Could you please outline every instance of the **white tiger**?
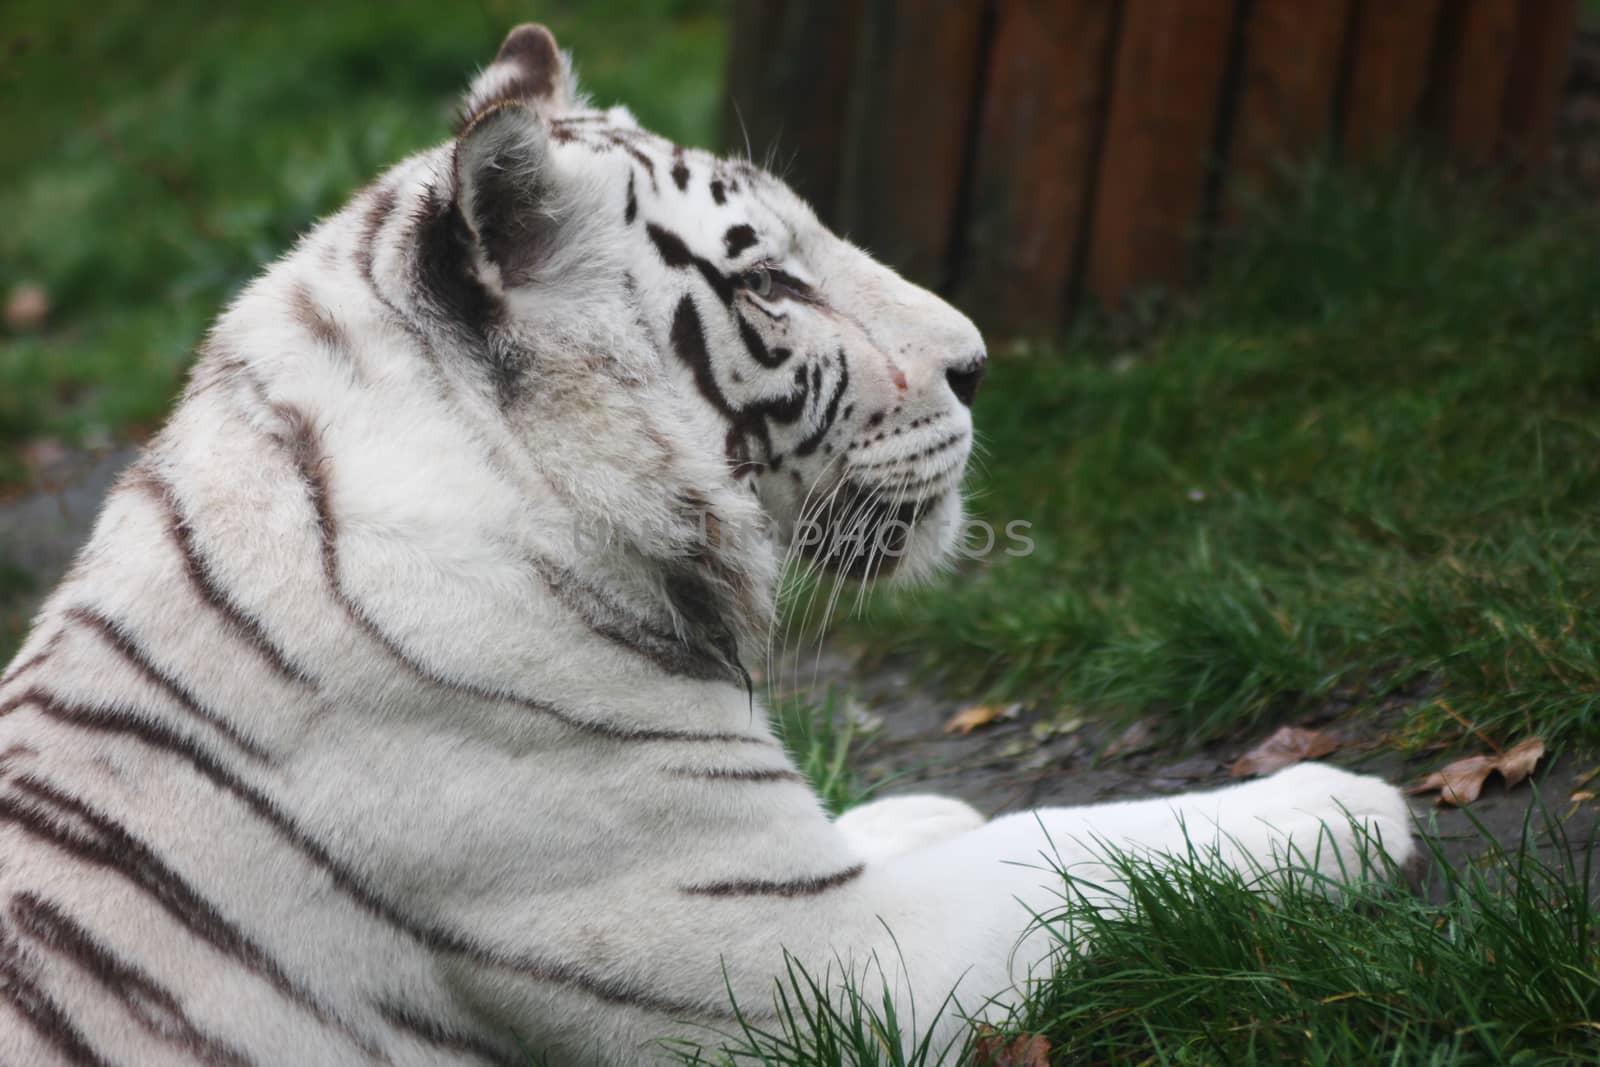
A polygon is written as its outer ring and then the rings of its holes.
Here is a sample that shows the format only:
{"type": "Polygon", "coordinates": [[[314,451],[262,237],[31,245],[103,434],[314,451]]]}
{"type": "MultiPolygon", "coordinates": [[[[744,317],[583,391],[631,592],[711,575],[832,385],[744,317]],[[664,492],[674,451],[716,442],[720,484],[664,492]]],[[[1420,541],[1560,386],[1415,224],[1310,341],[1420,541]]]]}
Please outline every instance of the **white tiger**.
{"type": "Polygon", "coordinates": [[[625,110],[585,107],[548,31],[518,27],[472,89],[458,138],[393,167],[244,292],[212,329],[181,404],[108,500],[90,543],[45,607],[0,692],[0,1062],[156,1064],[516,1063],[530,1047],[561,1063],[636,1065],[665,1055],[656,1040],[727,1023],[730,990],[754,1017],[768,1009],[786,949],[817,975],[877,963],[905,1009],[937,1006],[953,988],[966,1011],[1011,1000],[1049,942],[1023,933],[1062,891],[1042,857],[1091,873],[1094,841],[1160,853],[1193,839],[1233,862],[1273,862],[1288,841],[1311,847],[1323,826],[1348,857],[1357,826],[1377,834],[1396,861],[1410,855],[1407,810],[1383,782],[1317,766],[1213,794],[983,820],[965,804],[927,796],[883,800],[831,821],[774,739],[741,665],[767,623],[782,553],[804,517],[831,535],[801,550],[839,572],[925,574],[952,546],[984,344],[968,319],[828,232],[782,183],[749,164],[682,149],[638,128],[625,110]]]}

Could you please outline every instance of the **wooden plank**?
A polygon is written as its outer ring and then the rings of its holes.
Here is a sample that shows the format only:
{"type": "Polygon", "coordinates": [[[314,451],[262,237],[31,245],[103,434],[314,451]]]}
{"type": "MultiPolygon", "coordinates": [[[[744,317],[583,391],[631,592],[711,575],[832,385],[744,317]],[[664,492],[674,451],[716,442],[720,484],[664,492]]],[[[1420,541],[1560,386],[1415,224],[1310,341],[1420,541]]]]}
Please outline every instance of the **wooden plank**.
{"type": "Polygon", "coordinates": [[[1022,0],[1002,0],[997,7],[973,178],[972,213],[966,224],[963,262],[959,265],[961,302],[987,331],[1011,335],[1044,333],[1063,325],[1077,249],[1087,230],[1093,167],[1109,94],[1109,51],[1114,12],[1106,0],[1060,0],[1047,6],[1022,0]]]}
{"type": "Polygon", "coordinates": [[[1343,145],[1347,158],[1360,162],[1378,161],[1407,140],[1415,125],[1427,83],[1439,12],[1439,0],[1362,0],[1355,22],[1351,70],[1344,103],[1343,145]]]}
{"type": "Polygon", "coordinates": [[[827,4],[788,2],[784,0],[738,0],[734,6],[721,148],[742,154],[747,147],[756,163],[771,163],[825,220],[834,221],[858,43],[862,27],[864,0],[836,0],[827,4]]]}
{"type": "Polygon", "coordinates": [[[1330,145],[1351,6],[1350,0],[1255,0],[1250,13],[1227,164],[1229,184],[1222,203],[1223,221],[1236,224],[1245,204],[1271,187],[1285,165],[1302,162],[1330,145]]]}
{"type": "Polygon", "coordinates": [[[840,219],[847,234],[881,259],[923,284],[938,286],[947,281],[976,96],[984,6],[972,0],[869,0],[855,100],[856,112],[848,147],[840,219]]]}
{"type": "Polygon", "coordinates": [[[1428,92],[1433,101],[1428,122],[1454,161],[1471,167],[1486,162],[1498,147],[1503,110],[1516,37],[1519,0],[1457,0],[1444,6],[1437,47],[1434,84],[1428,92]]]}
{"type": "Polygon", "coordinates": [[[730,15],[730,35],[722,115],[721,148],[727,152],[743,148],[745,131],[752,121],[763,127],[776,121],[765,113],[774,102],[767,81],[770,58],[780,46],[783,17],[788,5],[786,0],[734,0],[730,15]]]}
{"type": "Polygon", "coordinates": [[[1545,167],[1551,157],[1563,83],[1569,70],[1576,33],[1578,13],[1576,0],[1520,0],[1518,24],[1502,114],[1501,156],[1518,171],[1529,172],[1545,167]]]}
{"type": "Polygon", "coordinates": [[[1127,0],[1123,12],[1104,147],[1099,161],[1087,274],[1088,291],[1108,307],[1119,304],[1136,286],[1179,280],[1187,273],[1188,244],[1203,215],[1235,10],[1234,0],[1127,0]]]}

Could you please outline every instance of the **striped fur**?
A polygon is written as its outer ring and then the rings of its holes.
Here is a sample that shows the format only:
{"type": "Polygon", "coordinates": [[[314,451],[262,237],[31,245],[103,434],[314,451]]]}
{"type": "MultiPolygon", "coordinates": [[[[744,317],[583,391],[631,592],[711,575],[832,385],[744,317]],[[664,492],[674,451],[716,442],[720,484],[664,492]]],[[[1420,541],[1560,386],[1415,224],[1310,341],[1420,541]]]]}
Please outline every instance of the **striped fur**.
{"type": "Polygon", "coordinates": [[[1093,839],[1158,850],[1192,835],[1242,863],[1313,838],[1326,819],[1346,846],[1345,807],[1405,858],[1405,808],[1385,784],[1317,767],[1223,793],[995,820],[932,796],[881,800],[832,823],[774,740],[743,667],[760,644],[785,550],[858,577],[927,574],[955,539],[983,343],[966,318],[829,233],[782,183],[747,163],[680,148],[638,128],[625,111],[585,107],[547,31],[521,26],[473,87],[455,140],[396,165],[249,287],[215,324],[172,419],[110,495],[91,540],[0,683],[0,1063],[515,1063],[529,1046],[561,1063],[638,1064],[660,1058],[654,1040],[729,1022],[728,988],[759,1019],[787,949],[816,970],[879,968],[905,1004],[1004,1002],[1047,950],[1028,918],[1054,901],[1049,876],[1027,866],[1051,848],[1093,874],[1093,839]]]}

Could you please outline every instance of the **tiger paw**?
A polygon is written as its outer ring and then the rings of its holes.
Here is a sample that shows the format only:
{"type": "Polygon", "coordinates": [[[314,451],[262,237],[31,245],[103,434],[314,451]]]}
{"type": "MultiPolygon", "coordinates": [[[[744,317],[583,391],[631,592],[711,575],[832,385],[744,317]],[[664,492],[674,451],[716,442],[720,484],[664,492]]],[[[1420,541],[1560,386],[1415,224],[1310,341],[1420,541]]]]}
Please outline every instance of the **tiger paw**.
{"type": "Polygon", "coordinates": [[[982,826],[987,820],[971,806],[957,799],[932,795],[912,795],[887,798],[862,805],[843,814],[835,822],[835,826],[848,840],[852,848],[864,861],[874,861],[911,851],[928,844],[960,835],[982,826]]]}

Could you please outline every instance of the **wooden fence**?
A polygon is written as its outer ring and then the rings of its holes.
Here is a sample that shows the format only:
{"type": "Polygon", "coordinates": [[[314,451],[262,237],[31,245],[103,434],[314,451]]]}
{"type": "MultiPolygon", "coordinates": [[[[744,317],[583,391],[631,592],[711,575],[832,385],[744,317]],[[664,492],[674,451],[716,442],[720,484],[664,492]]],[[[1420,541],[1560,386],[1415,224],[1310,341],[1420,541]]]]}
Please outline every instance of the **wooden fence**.
{"type": "Polygon", "coordinates": [[[1353,161],[1376,161],[1400,144],[1423,140],[1462,164],[1531,169],[1548,157],[1577,14],[1574,0],[735,0],[725,144],[769,157],[830,223],[909,275],[955,299],[1000,334],[1049,332],[1087,295],[1113,307],[1142,286],[1182,283],[1197,267],[1196,234],[1235,218],[1245,191],[1265,189],[1285,163],[1329,150],[1353,161]]]}

